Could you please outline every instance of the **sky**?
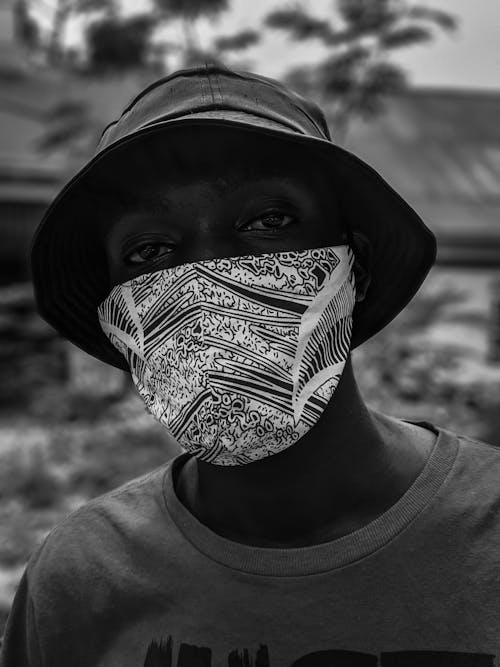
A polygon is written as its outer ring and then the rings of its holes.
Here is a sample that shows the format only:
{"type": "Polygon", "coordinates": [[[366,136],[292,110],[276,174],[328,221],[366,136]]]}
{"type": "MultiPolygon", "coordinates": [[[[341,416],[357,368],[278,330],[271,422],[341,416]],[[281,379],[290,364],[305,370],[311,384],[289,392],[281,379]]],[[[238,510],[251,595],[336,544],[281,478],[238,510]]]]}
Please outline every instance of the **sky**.
{"type": "MultiPolygon", "coordinates": [[[[418,85],[500,89],[500,0],[424,0],[419,4],[446,10],[458,18],[459,26],[453,34],[441,32],[433,43],[396,51],[398,62],[405,67],[413,84],[418,85]]],[[[286,67],[304,62],[314,62],[322,52],[321,45],[310,42],[301,45],[273,30],[258,50],[248,51],[248,55],[254,57],[256,69],[270,76],[279,75],[286,67]]],[[[233,0],[233,10],[219,22],[219,28],[230,32],[230,28],[243,28],[251,26],[273,7],[286,5],[286,2],[271,2],[267,0],[233,0]]],[[[327,16],[333,0],[304,0],[301,4],[312,12],[327,16]]]]}
{"type": "Polygon", "coordinates": [[[443,35],[431,46],[423,46],[401,51],[399,55],[400,61],[411,73],[413,83],[429,85],[465,86],[473,88],[492,88],[500,91],[500,0],[436,0],[428,5],[445,9],[459,18],[460,24],[454,36],[443,35]]]}
{"type": "MultiPolygon", "coordinates": [[[[394,57],[407,70],[411,84],[446,87],[500,89],[500,0],[421,0],[420,4],[445,10],[456,16],[460,24],[454,33],[439,32],[434,43],[396,50],[394,57]]],[[[324,52],[320,44],[313,41],[300,44],[292,41],[279,31],[269,30],[265,39],[259,46],[246,51],[243,57],[248,62],[249,68],[268,76],[278,76],[291,66],[315,62],[324,52]]],[[[208,43],[213,34],[232,34],[238,30],[251,27],[259,27],[262,17],[273,8],[294,5],[291,0],[231,0],[231,11],[224,13],[214,25],[205,20],[199,21],[198,32],[202,43],[208,43]]],[[[327,17],[333,0],[302,0],[301,4],[312,13],[327,17]]],[[[141,11],[148,6],[148,0],[121,0],[127,11],[141,11]]],[[[78,27],[74,25],[70,31],[70,38],[77,35],[78,27]]],[[[179,26],[172,26],[172,34],[179,30],[179,26]]],[[[45,4],[53,4],[55,0],[44,0],[45,4]]]]}

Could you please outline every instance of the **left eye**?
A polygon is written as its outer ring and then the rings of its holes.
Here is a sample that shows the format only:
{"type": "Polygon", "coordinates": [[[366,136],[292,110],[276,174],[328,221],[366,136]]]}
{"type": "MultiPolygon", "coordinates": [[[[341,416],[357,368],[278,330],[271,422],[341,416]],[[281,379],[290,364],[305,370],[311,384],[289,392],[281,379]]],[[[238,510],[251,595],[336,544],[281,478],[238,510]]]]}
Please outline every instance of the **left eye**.
{"type": "Polygon", "coordinates": [[[165,244],[155,243],[146,243],[136,248],[136,250],[126,256],[126,262],[133,264],[138,264],[153,260],[169,251],[169,246],[165,244]]]}
{"type": "Polygon", "coordinates": [[[248,223],[241,227],[241,229],[248,230],[248,229],[255,230],[269,230],[280,229],[292,223],[294,219],[292,216],[278,212],[271,212],[254,219],[248,223]]]}

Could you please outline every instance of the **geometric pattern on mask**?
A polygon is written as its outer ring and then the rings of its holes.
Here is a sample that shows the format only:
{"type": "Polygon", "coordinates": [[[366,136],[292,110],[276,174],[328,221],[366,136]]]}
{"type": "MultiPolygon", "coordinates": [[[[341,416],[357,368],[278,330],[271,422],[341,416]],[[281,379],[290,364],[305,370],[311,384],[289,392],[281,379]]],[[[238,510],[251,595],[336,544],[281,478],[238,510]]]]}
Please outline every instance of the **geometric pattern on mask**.
{"type": "Polygon", "coordinates": [[[341,376],[350,348],[355,291],[352,250],[344,245],[304,250],[207,260],[144,274],[115,287],[98,309],[100,325],[113,344],[127,359],[134,383],[148,410],[159,420],[182,447],[204,461],[219,465],[242,465],[282,451],[293,444],[315,425],[329,402],[341,376]]]}

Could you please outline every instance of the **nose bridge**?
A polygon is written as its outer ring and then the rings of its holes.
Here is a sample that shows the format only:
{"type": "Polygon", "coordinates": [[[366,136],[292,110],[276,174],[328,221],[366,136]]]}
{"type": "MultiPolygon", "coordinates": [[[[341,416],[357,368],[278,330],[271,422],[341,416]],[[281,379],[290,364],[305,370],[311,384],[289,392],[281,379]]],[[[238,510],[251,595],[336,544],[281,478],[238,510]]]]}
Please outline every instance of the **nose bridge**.
{"type": "Polygon", "coordinates": [[[183,252],[186,262],[196,262],[208,260],[221,257],[226,257],[238,254],[238,248],[237,237],[230,226],[224,225],[220,221],[201,214],[198,219],[197,222],[186,236],[183,245],[183,252]]]}

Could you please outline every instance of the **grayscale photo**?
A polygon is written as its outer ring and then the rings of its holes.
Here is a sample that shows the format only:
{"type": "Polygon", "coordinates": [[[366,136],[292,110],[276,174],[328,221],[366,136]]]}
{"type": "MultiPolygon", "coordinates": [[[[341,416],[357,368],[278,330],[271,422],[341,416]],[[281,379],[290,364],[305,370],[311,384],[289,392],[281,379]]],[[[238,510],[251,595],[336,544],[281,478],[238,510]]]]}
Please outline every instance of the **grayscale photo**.
{"type": "Polygon", "coordinates": [[[495,0],[63,0],[0,0],[0,667],[500,667],[500,4],[495,0]]]}

